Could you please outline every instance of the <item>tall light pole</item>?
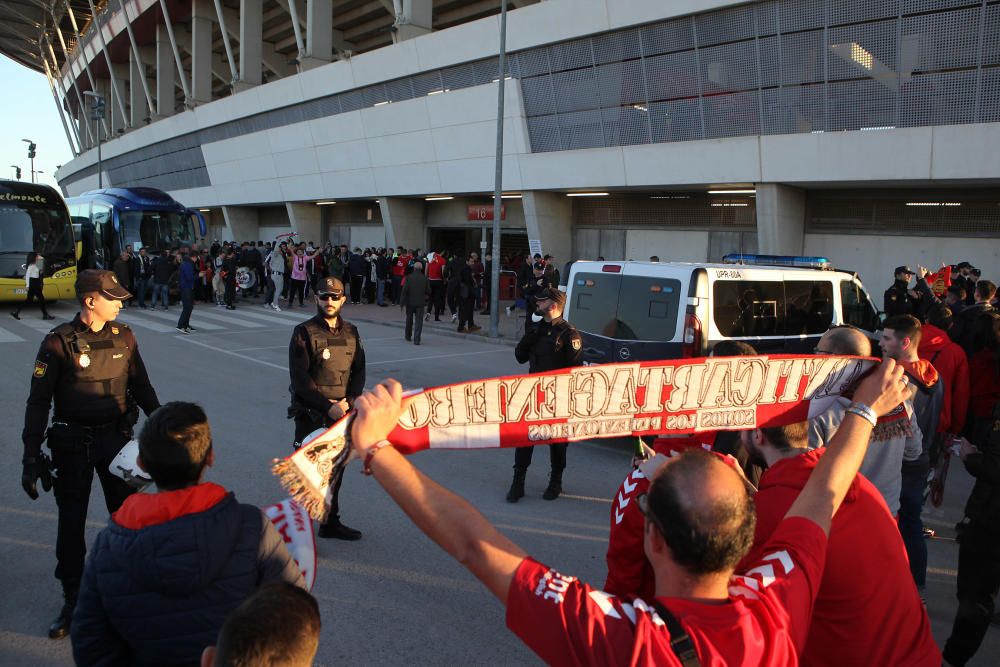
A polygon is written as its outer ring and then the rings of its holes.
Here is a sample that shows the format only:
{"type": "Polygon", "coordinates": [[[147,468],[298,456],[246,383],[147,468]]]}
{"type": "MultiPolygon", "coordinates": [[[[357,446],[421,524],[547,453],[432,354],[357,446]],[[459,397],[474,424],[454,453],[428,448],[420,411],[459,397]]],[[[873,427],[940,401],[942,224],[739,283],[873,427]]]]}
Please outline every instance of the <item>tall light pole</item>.
{"type": "MultiPolygon", "coordinates": [[[[83,96],[92,98],[90,110],[90,119],[97,121],[104,119],[106,105],[105,98],[101,95],[93,91],[84,91],[83,96]]],[[[97,140],[99,189],[103,189],[103,176],[101,146],[101,123],[97,122],[97,140]]]]}
{"type": "Polygon", "coordinates": [[[497,128],[496,145],[492,251],[490,321],[489,335],[493,338],[499,338],[499,278],[500,272],[502,193],[503,151],[506,63],[507,0],[501,0],[501,16],[499,58],[497,128]]]}
{"type": "Polygon", "coordinates": [[[30,139],[22,139],[22,141],[29,144],[28,149],[28,156],[30,160],[31,168],[31,182],[35,184],[35,177],[34,160],[36,153],[36,144],[30,139]]]}

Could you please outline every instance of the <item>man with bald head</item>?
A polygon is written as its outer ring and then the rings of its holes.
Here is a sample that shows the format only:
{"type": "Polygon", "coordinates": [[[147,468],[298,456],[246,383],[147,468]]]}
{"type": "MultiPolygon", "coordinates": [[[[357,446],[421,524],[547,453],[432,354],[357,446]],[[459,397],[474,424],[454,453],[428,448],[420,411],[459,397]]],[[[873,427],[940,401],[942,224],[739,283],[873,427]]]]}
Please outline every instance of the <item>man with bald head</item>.
{"type": "Polygon", "coordinates": [[[889,413],[906,395],[906,381],[893,360],[888,360],[855,388],[854,399],[859,405],[844,417],[841,427],[764,548],[762,557],[743,575],[734,577],[734,566],[749,550],[754,525],[753,505],[740,473],[713,454],[693,450],[671,459],[655,473],[649,492],[637,500],[645,516],[644,549],[657,577],[655,595],[648,600],[622,600],[539,563],[492,526],[472,505],[422,474],[387,439],[402,413],[402,387],[392,379],[356,399],[351,442],[354,456],[421,530],[473,573],[507,607],[507,626],[548,664],[602,664],[673,665],[708,664],[779,665],[796,664],[796,647],[804,640],[823,570],[831,521],[854,480],[877,415],[889,413]]]}
{"type": "MultiPolygon", "coordinates": [[[[899,513],[903,461],[917,461],[922,452],[922,437],[912,405],[912,401],[909,397],[897,410],[879,421],[872,434],[870,443],[860,470],[878,489],[893,516],[899,513]]],[[[871,342],[863,331],[849,326],[838,326],[830,329],[822,336],[813,353],[819,355],[832,355],[871,356],[872,350],[871,342]]],[[[849,397],[832,397],[824,400],[828,405],[809,422],[809,448],[824,447],[837,431],[851,402],[849,397]]]]}
{"type": "Polygon", "coordinates": [[[423,264],[418,261],[413,263],[413,269],[411,273],[405,276],[400,295],[400,304],[405,307],[406,316],[405,327],[405,341],[412,341],[416,345],[420,345],[427,297],[430,290],[428,281],[423,271],[423,264]]]}

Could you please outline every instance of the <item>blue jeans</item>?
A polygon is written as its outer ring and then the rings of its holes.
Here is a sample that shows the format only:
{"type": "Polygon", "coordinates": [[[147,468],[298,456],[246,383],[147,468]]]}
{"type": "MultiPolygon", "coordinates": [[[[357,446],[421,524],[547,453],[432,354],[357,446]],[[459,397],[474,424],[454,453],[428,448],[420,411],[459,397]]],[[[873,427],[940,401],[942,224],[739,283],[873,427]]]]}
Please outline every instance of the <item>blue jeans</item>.
{"type": "Polygon", "coordinates": [[[167,284],[154,283],[153,286],[151,305],[155,308],[157,304],[158,297],[162,299],[162,306],[167,307],[169,303],[169,290],[167,284]]]}
{"type": "Polygon", "coordinates": [[[918,589],[922,591],[926,583],[927,558],[927,545],[923,533],[921,514],[929,469],[929,464],[925,453],[921,458],[913,462],[904,462],[902,470],[902,481],[898,525],[909,560],[911,572],[918,589]]]}
{"type": "Polygon", "coordinates": [[[134,289],[135,293],[134,295],[138,300],[139,307],[145,307],[145,301],[148,284],[148,278],[144,278],[136,277],[134,284],[134,289]]]}
{"type": "Polygon", "coordinates": [[[193,289],[189,288],[181,288],[180,293],[182,307],[182,311],[176,327],[182,329],[190,327],[190,317],[193,310],[193,289]]]}
{"type": "Polygon", "coordinates": [[[385,279],[378,279],[376,282],[377,290],[376,302],[380,306],[384,305],[385,279]]]}

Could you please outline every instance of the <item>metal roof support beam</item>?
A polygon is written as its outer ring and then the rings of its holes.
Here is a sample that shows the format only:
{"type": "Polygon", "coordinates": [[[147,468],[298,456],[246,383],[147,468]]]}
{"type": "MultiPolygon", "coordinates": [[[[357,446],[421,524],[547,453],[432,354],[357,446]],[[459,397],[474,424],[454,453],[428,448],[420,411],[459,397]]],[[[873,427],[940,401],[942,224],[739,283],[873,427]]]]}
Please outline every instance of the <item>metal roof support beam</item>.
{"type": "Polygon", "coordinates": [[[185,106],[191,106],[191,92],[183,66],[178,45],[174,34],[174,30],[168,12],[166,0],[158,0],[163,14],[166,29],[169,39],[174,57],[177,73],[185,98],[185,106]]]}
{"type": "MultiPolygon", "coordinates": [[[[112,97],[116,99],[121,122],[124,126],[124,120],[127,116],[124,105],[124,100],[118,88],[118,84],[114,76],[114,66],[111,60],[106,41],[104,37],[102,26],[98,22],[96,11],[93,0],[87,0],[89,5],[94,26],[99,39],[104,57],[109,70],[111,85],[112,97]]],[[[112,130],[115,130],[114,116],[112,114],[112,130]]]]}
{"type": "MultiPolygon", "coordinates": [[[[288,61],[288,57],[277,51],[274,44],[262,40],[261,47],[261,62],[273,73],[280,77],[292,75],[295,71],[288,61]]],[[[232,27],[240,23],[240,18],[235,10],[224,7],[223,12],[227,19],[226,28],[231,38],[241,39],[238,31],[232,27]]]]}
{"type": "Polygon", "coordinates": [[[394,0],[395,12],[395,20],[393,26],[393,39],[395,43],[433,32],[433,0],[394,0]]]}
{"type": "MultiPolygon", "coordinates": [[[[56,67],[58,62],[53,46],[47,35],[45,35],[45,41],[52,59],[51,67],[45,58],[44,53],[41,54],[43,62],[45,66],[47,76],[55,78],[55,85],[50,80],[50,84],[54,89],[58,86],[58,91],[64,101],[68,104],[68,91],[63,85],[62,81],[59,80],[56,67]]],[[[79,106],[84,107],[83,99],[76,82],[75,76],[72,76],[72,68],[71,71],[71,77],[73,88],[76,94],[79,106]]],[[[82,142],[79,141],[79,135],[77,135],[78,142],[82,147],[82,142]]],[[[64,54],[67,53],[64,46],[64,54]]]]}
{"type": "MultiPolygon", "coordinates": [[[[69,146],[75,157],[82,151],[77,146],[80,140],[78,133],[76,136],[76,145],[69,128],[72,123],[68,124],[65,117],[65,110],[59,100],[53,80],[53,77],[47,59],[41,54],[45,72],[54,101],[58,109],[59,116],[63,126],[69,146]]],[[[76,130],[75,125],[73,127],[74,133],[76,130]]]]}
{"type": "Polygon", "coordinates": [[[212,60],[213,24],[211,17],[213,12],[208,0],[192,0],[191,29],[191,56],[192,100],[197,103],[207,103],[212,101],[212,60]]]}
{"type": "Polygon", "coordinates": [[[263,0],[241,0],[240,7],[240,74],[237,86],[242,89],[262,84],[263,30],[263,0]]]}
{"type": "Polygon", "coordinates": [[[301,27],[306,25],[304,19],[300,18],[300,13],[298,7],[298,3],[294,0],[277,0],[278,4],[284,7],[290,14],[297,51],[297,58],[300,62],[305,56],[306,52],[305,47],[305,43],[302,36],[301,27]]]}
{"type": "Polygon", "coordinates": [[[128,65],[117,65],[113,64],[110,69],[110,89],[112,101],[109,105],[109,109],[112,120],[112,138],[114,138],[130,127],[128,112],[125,105],[127,100],[126,93],[126,86],[128,79],[128,65]]]}
{"type": "Polygon", "coordinates": [[[156,32],[156,110],[157,116],[162,117],[173,115],[175,111],[175,86],[177,85],[175,64],[171,62],[172,57],[171,46],[172,40],[169,35],[165,25],[157,25],[156,32]]]}
{"type": "MultiPolygon", "coordinates": [[[[76,41],[77,47],[80,51],[79,56],[83,63],[90,86],[91,90],[97,92],[96,81],[89,66],[86,56],[85,50],[83,48],[82,41],[75,15],[70,4],[69,0],[64,0],[71,23],[76,41]]],[[[109,126],[107,118],[103,118],[100,122],[104,127],[105,135],[110,136],[109,126]]],[[[64,51],[68,60],[69,53],[64,51]]]]}
{"type": "MultiPolygon", "coordinates": [[[[152,98],[145,72],[142,68],[142,60],[134,34],[132,29],[131,22],[127,8],[130,0],[123,0],[121,4],[123,13],[125,18],[126,28],[131,48],[132,56],[142,73],[141,80],[141,87],[146,99],[146,107],[151,112],[154,107],[152,98]]],[[[137,91],[133,91],[131,96],[134,101],[137,96],[137,91]]],[[[136,105],[132,104],[133,117],[136,112],[136,105]]],[[[134,86],[135,82],[134,79],[130,82],[134,86]]],[[[136,125],[134,117],[132,125],[136,125]]]]}
{"type": "MultiPolygon", "coordinates": [[[[214,0],[215,9],[219,24],[224,47],[232,75],[232,82],[235,86],[240,77],[240,72],[237,68],[227,28],[221,0],[214,0]]],[[[241,67],[243,58],[241,44],[241,67]]]]}
{"type": "Polygon", "coordinates": [[[139,54],[134,51],[130,53],[129,82],[129,106],[131,115],[130,120],[130,127],[140,127],[144,124],[150,122],[152,118],[152,112],[151,99],[142,93],[148,90],[148,83],[146,79],[146,70],[139,54]]]}

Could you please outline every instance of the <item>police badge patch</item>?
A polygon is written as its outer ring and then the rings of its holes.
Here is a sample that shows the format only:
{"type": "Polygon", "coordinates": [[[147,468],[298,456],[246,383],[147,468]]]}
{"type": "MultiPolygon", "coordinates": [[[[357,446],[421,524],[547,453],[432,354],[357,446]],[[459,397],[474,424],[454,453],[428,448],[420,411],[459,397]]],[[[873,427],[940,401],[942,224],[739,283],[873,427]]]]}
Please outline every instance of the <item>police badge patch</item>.
{"type": "Polygon", "coordinates": [[[582,345],[582,340],[579,338],[574,338],[571,343],[571,345],[574,351],[578,351],[581,349],[582,345]]]}
{"type": "Polygon", "coordinates": [[[331,353],[329,349],[330,348],[324,348],[323,352],[322,353],[322,358],[325,360],[329,360],[331,357],[331,353]]]}
{"type": "Polygon", "coordinates": [[[86,368],[90,366],[91,360],[88,354],[84,353],[80,354],[79,363],[81,367],[86,368]]]}
{"type": "Polygon", "coordinates": [[[37,378],[42,378],[45,376],[47,369],[47,364],[38,360],[36,360],[33,372],[33,376],[37,378]]]}

